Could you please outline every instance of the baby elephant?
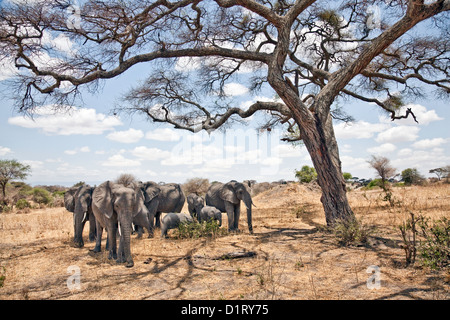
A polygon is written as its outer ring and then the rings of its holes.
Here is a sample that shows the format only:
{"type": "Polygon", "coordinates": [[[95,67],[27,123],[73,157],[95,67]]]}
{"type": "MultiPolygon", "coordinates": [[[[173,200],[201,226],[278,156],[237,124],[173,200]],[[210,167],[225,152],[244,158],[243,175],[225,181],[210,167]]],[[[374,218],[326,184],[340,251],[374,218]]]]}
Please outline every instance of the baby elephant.
{"type": "Polygon", "coordinates": [[[169,229],[179,228],[177,227],[182,223],[189,222],[193,221],[192,217],[188,214],[182,213],[167,213],[161,221],[161,237],[166,237],[167,239],[167,233],[169,229]]]}
{"type": "Polygon", "coordinates": [[[200,211],[199,215],[198,216],[198,220],[201,224],[202,221],[216,220],[219,224],[219,228],[222,224],[222,215],[221,211],[216,208],[212,206],[204,206],[200,211]]]}

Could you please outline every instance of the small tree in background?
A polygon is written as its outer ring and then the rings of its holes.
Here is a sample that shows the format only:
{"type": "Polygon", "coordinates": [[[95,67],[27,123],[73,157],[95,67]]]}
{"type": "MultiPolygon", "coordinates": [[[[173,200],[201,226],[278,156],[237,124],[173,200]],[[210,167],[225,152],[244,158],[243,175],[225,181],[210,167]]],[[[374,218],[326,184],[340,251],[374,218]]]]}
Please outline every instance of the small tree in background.
{"type": "Polygon", "coordinates": [[[304,165],[298,172],[296,169],[295,173],[295,177],[301,182],[299,183],[308,183],[316,179],[317,179],[317,173],[315,169],[306,165],[304,165]]]}
{"type": "Polygon", "coordinates": [[[2,189],[2,193],[3,197],[2,204],[7,205],[6,196],[6,186],[9,181],[18,179],[23,180],[28,176],[31,170],[31,166],[20,163],[16,160],[0,160],[0,185],[2,189]]]}
{"type": "Polygon", "coordinates": [[[352,178],[352,174],[347,172],[344,172],[343,175],[344,179],[347,181],[351,179],[352,178]]]}
{"type": "Polygon", "coordinates": [[[182,188],[186,196],[187,195],[191,193],[194,193],[200,196],[205,196],[206,193],[210,185],[209,180],[204,178],[200,178],[196,177],[197,178],[193,178],[186,180],[186,181],[182,186],[182,188]]]}
{"type": "Polygon", "coordinates": [[[389,188],[387,183],[389,178],[393,178],[396,174],[396,170],[395,168],[391,166],[390,161],[388,158],[380,156],[376,156],[372,155],[372,159],[368,161],[368,162],[372,168],[376,170],[376,175],[381,179],[381,183],[380,187],[385,191],[389,188]]]}
{"type": "Polygon", "coordinates": [[[408,168],[404,170],[403,170],[401,174],[402,178],[404,181],[406,185],[413,185],[422,184],[426,178],[422,175],[421,175],[417,168],[408,168]]]}
{"type": "Polygon", "coordinates": [[[130,186],[136,183],[137,181],[137,179],[133,174],[123,173],[116,178],[115,183],[120,184],[121,184],[126,187],[130,186]]]}
{"type": "Polygon", "coordinates": [[[376,170],[376,174],[380,179],[380,186],[383,190],[385,192],[385,196],[383,200],[388,201],[392,207],[394,205],[394,201],[392,197],[392,193],[390,190],[390,186],[387,179],[393,178],[396,174],[396,168],[392,167],[388,158],[380,156],[376,156],[372,155],[372,159],[368,161],[371,167],[376,170]]]}

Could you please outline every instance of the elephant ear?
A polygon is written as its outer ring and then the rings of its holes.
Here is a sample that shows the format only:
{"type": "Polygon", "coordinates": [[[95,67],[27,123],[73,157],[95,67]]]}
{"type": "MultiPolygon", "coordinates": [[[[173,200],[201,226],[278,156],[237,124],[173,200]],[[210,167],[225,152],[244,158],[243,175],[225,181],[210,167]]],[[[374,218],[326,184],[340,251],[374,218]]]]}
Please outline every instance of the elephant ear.
{"type": "Polygon", "coordinates": [[[157,185],[152,183],[153,184],[146,184],[145,186],[145,190],[144,194],[145,198],[145,203],[148,203],[158,196],[160,194],[161,190],[157,185]]]}
{"type": "Polygon", "coordinates": [[[109,181],[106,181],[94,189],[92,198],[92,202],[95,207],[105,216],[109,219],[112,217],[114,211],[113,206],[113,196],[112,192],[113,182],[109,181]]]}
{"type": "Polygon", "coordinates": [[[230,202],[234,204],[238,204],[239,203],[239,199],[236,196],[233,182],[229,182],[229,183],[224,184],[222,188],[219,193],[220,197],[222,200],[230,202]]]}
{"type": "Polygon", "coordinates": [[[64,197],[64,205],[67,210],[73,213],[75,209],[75,193],[77,192],[78,188],[71,188],[65,192],[64,197]]]}

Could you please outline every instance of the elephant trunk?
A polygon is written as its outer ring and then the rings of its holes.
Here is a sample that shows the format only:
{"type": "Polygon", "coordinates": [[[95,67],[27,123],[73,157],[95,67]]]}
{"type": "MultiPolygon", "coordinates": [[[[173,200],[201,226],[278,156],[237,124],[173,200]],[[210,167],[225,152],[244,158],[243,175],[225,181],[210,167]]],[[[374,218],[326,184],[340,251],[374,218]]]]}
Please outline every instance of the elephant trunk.
{"type": "Polygon", "coordinates": [[[86,220],[87,212],[78,211],[74,213],[74,238],[73,242],[75,247],[80,248],[84,247],[84,242],[82,236],[83,231],[86,220]]]}
{"type": "Polygon", "coordinates": [[[121,231],[120,240],[120,244],[121,242],[119,253],[120,253],[119,257],[126,263],[126,267],[133,267],[134,263],[131,254],[130,244],[131,232],[131,223],[130,223],[123,221],[120,225],[121,231]]]}
{"type": "Polygon", "coordinates": [[[245,193],[243,200],[245,205],[247,209],[247,220],[249,232],[252,234],[253,233],[252,220],[252,201],[251,197],[249,193],[245,193]]]}

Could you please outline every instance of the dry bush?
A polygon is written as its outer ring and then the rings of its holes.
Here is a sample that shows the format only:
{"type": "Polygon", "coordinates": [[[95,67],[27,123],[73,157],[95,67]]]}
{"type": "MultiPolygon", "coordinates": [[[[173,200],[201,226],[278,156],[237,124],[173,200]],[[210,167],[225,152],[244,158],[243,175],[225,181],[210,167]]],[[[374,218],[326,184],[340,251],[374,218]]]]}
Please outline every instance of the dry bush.
{"type": "Polygon", "coordinates": [[[136,184],[138,180],[137,179],[133,174],[123,173],[124,174],[120,174],[115,180],[115,183],[120,184],[126,187],[136,184]]]}
{"type": "Polygon", "coordinates": [[[207,192],[210,185],[210,184],[208,179],[196,177],[197,178],[193,178],[189,179],[182,185],[182,189],[185,194],[186,195],[190,195],[188,194],[194,193],[200,196],[205,196],[206,192],[207,192]]]}

